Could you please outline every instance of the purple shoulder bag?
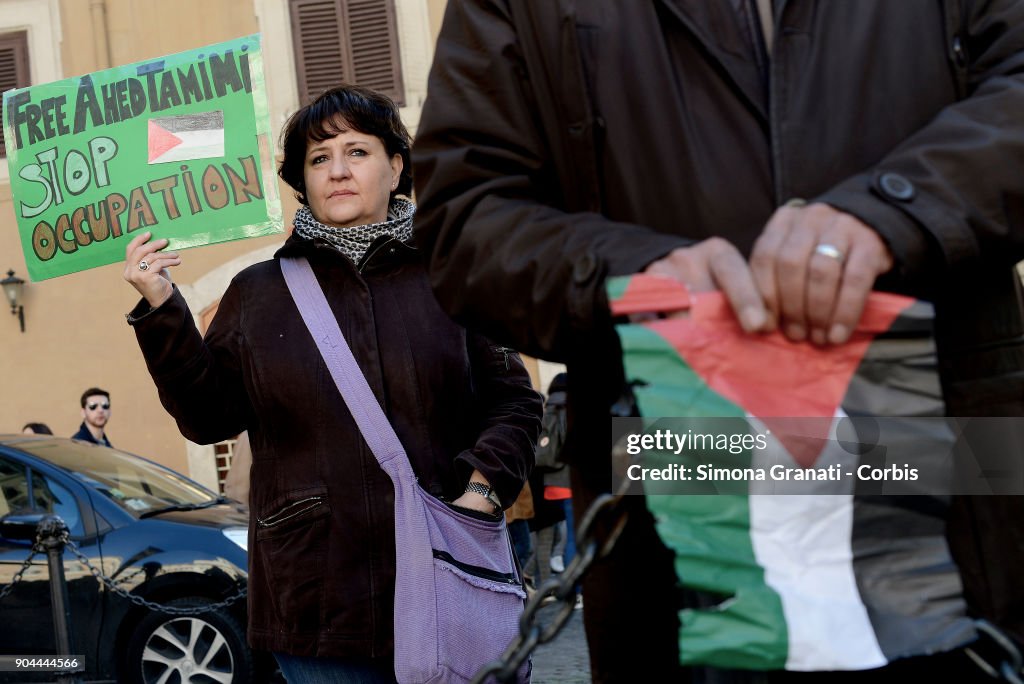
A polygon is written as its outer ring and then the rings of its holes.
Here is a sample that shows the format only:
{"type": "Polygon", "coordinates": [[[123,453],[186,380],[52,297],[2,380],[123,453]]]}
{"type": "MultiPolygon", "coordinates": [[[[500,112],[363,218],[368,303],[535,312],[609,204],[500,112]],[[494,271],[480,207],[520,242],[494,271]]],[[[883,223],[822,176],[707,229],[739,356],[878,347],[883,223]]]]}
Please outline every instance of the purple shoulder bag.
{"type": "MultiPolygon", "coordinates": [[[[399,684],[460,684],[470,682],[477,671],[500,656],[507,645],[516,637],[525,596],[503,517],[492,522],[461,514],[421,489],[401,444],[356,362],[308,262],[303,258],[284,258],[279,260],[286,284],[346,404],[378,462],[394,483],[396,570],[394,619],[395,671],[399,684]]],[[[519,669],[517,683],[530,682],[530,664],[527,660],[519,669]]]]}

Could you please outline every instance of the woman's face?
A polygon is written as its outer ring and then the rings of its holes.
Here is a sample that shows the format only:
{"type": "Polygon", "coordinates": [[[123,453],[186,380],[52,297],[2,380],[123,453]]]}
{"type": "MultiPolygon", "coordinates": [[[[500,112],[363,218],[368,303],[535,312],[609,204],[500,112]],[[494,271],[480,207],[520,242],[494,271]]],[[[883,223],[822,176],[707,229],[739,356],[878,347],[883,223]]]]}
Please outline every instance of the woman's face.
{"type": "Polygon", "coordinates": [[[386,221],[390,192],[396,187],[403,168],[402,157],[396,154],[389,158],[383,143],[378,137],[344,128],[338,135],[323,141],[308,141],[304,168],[305,194],[312,214],[320,223],[341,228],[386,221]]]}

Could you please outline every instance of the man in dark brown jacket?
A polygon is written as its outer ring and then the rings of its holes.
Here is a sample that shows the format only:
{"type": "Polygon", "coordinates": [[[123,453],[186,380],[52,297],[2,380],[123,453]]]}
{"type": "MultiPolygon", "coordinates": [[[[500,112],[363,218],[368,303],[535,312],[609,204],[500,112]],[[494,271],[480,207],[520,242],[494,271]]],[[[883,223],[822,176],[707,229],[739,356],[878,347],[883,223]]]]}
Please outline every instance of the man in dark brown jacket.
{"type": "MultiPolygon", "coordinates": [[[[1024,3],[1008,0],[862,0],[844,3],[803,0],[692,2],[685,0],[449,0],[414,152],[419,207],[417,233],[431,254],[430,274],[436,294],[449,313],[517,349],[568,364],[573,388],[567,457],[575,463],[575,505],[580,511],[609,484],[607,409],[621,389],[617,347],[603,289],[605,278],[647,270],[671,274],[697,288],[723,288],[748,331],[780,327],[787,336],[823,344],[844,342],[872,286],[935,301],[943,390],[951,415],[1019,416],[1024,410],[1024,327],[1014,266],[1024,253],[1024,3]]],[[[639,505],[615,556],[590,574],[585,615],[594,681],[660,681],[676,661],[671,566],[639,505]]],[[[1024,639],[1024,590],[1013,572],[1024,564],[1024,506],[1019,496],[956,500],[950,535],[972,609],[1024,639]]]]}

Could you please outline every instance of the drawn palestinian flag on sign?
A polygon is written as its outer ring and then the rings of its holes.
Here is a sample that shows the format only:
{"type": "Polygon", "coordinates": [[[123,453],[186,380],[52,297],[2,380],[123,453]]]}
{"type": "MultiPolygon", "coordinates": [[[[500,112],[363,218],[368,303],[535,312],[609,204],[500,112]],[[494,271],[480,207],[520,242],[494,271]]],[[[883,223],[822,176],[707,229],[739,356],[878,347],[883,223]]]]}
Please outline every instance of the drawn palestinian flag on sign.
{"type": "MultiPolygon", "coordinates": [[[[945,541],[946,500],[933,496],[864,496],[855,478],[829,484],[828,495],[755,493],[709,495],[649,494],[646,498],[664,543],[676,552],[676,570],[683,585],[707,596],[710,607],[681,610],[680,657],[683,664],[766,670],[859,670],[880,667],[896,659],[954,649],[975,638],[972,622],[966,617],[959,576],[945,541]]],[[[689,294],[678,282],[651,276],[610,279],[607,290],[613,314],[685,311],[689,315],[618,326],[627,378],[637,383],[634,389],[641,415],[652,417],[708,417],[746,421],[751,433],[769,434],[767,451],[751,450],[736,458],[748,466],[780,457],[792,465],[823,467],[841,461],[855,470],[859,456],[840,448],[835,440],[836,423],[845,415],[885,415],[893,412],[942,413],[935,367],[921,361],[934,353],[930,335],[920,336],[921,323],[930,326],[930,305],[894,295],[872,294],[855,337],[841,348],[822,348],[788,342],[780,334],[745,336],[721,293],[689,294]],[[805,419],[802,433],[792,429],[794,419],[805,419]]],[[[910,423],[906,440],[917,450],[948,448],[952,434],[914,430],[922,421],[910,423]]]]}
{"type": "Polygon", "coordinates": [[[221,110],[148,119],[148,164],[184,161],[207,158],[219,158],[224,156],[224,113],[221,110]]]}

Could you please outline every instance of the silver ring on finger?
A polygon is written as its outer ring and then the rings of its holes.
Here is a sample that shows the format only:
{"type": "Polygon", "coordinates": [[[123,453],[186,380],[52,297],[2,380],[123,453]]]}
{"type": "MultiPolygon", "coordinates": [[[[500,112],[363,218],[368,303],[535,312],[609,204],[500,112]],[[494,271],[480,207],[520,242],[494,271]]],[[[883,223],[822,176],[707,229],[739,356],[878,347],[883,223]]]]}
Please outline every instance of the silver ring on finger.
{"type": "Polygon", "coordinates": [[[138,264],[138,269],[141,271],[147,271],[150,267],[149,263],[145,260],[141,260],[138,264]]]}
{"type": "Polygon", "coordinates": [[[814,253],[836,260],[840,264],[844,263],[846,256],[843,251],[834,245],[827,243],[822,243],[815,246],[814,253]]]}

